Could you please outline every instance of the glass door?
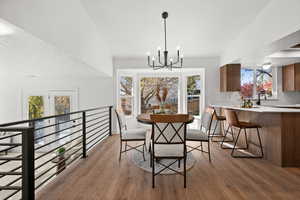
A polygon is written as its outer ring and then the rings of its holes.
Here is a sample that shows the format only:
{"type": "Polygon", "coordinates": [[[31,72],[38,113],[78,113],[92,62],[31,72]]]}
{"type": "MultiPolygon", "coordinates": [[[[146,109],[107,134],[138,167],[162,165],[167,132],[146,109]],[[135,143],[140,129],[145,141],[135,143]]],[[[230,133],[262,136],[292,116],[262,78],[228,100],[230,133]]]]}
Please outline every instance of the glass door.
{"type": "Polygon", "coordinates": [[[194,115],[195,119],[193,123],[188,126],[191,128],[196,129],[200,128],[200,117],[202,112],[201,105],[202,86],[202,82],[201,77],[200,75],[188,75],[190,76],[186,76],[186,83],[185,92],[186,96],[185,103],[186,108],[185,108],[187,113],[191,115],[194,115]]]}
{"type": "MultiPolygon", "coordinates": [[[[50,111],[51,115],[60,115],[68,113],[74,111],[77,106],[76,96],[75,92],[67,91],[63,91],[59,92],[55,91],[49,93],[50,107],[50,111]]],[[[56,143],[61,144],[63,144],[71,139],[71,136],[69,136],[73,130],[74,129],[68,129],[76,122],[71,120],[71,119],[76,117],[74,116],[67,115],[63,116],[60,116],[53,119],[53,123],[57,124],[54,126],[55,130],[53,131],[57,132],[55,135],[55,139],[63,138],[56,143]]]]}
{"type": "MultiPolygon", "coordinates": [[[[69,91],[59,91],[33,92],[25,93],[23,102],[24,110],[23,119],[37,119],[45,116],[65,114],[77,110],[77,91],[69,91]]],[[[34,123],[35,129],[47,126],[53,124],[58,124],[55,126],[51,126],[45,129],[36,130],[35,138],[41,138],[34,141],[38,146],[43,145],[59,138],[64,138],[56,143],[49,146],[55,146],[59,144],[63,144],[71,138],[66,136],[72,133],[73,129],[67,129],[72,126],[76,122],[71,120],[71,116],[73,119],[79,116],[74,115],[72,116],[66,115],[68,116],[61,116],[56,118],[44,120],[35,121],[34,123]],[[58,132],[52,136],[46,137],[42,137],[46,135],[54,132],[58,132]]],[[[42,151],[47,150],[46,146],[42,151]]]]}
{"type": "MultiPolygon", "coordinates": [[[[30,95],[26,97],[27,104],[26,109],[29,111],[25,112],[28,114],[26,118],[31,120],[34,119],[41,118],[49,114],[49,102],[46,100],[48,100],[47,95],[41,95],[30,95]]],[[[48,124],[48,120],[37,120],[39,121],[35,121],[33,125],[34,125],[35,129],[37,129],[45,126],[48,124]]],[[[36,138],[39,138],[44,136],[45,134],[45,130],[43,129],[41,129],[36,131],[36,138]]],[[[35,143],[39,145],[43,145],[45,142],[43,138],[35,140],[35,143]]]]}

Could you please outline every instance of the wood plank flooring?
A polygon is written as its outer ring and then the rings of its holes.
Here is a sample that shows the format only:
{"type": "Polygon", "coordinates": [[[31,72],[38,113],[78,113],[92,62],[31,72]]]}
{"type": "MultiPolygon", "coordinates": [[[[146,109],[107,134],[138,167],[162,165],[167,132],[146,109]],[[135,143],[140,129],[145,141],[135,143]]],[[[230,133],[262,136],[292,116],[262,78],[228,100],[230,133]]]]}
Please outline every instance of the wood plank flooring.
{"type": "Polygon", "coordinates": [[[193,153],[197,161],[192,169],[187,172],[187,188],[183,189],[183,177],[179,175],[156,176],[156,188],[152,190],[151,183],[151,174],[138,168],[123,154],[122,161],[118,163],[119,136],[115,135],[110,137],[96,147],[94,151],[89,153],[89,157],[85,160],[79,161],[77,165],[64,172],[57,180],[45,187],[38,195],[37,199],[44,200],[149,200],[193,200],[197,199],[210,200],[241,200],[245,199],[254,200],[300,199],[300,168],[282,168],[271,164],[264,160],[256,159],[233,159],[230,155],[230,151],[221,149],[218,143],[212,143],[212,162],[209,164],[207,155],[199,152],[194,151],[193,153]]]}

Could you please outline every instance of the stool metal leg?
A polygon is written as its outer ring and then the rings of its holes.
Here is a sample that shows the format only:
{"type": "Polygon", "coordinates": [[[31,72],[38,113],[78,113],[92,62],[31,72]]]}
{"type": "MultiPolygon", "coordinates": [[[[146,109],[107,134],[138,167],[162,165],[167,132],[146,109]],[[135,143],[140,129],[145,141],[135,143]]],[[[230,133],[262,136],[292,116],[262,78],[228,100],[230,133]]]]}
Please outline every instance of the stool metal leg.
{"type": "Polygon", "coordinates": [[[246,128],[244,128],[245,139],[246,143],[246,148],[247,150],[249,146],[248,143],[247,135],[246,128]]]}
{"type": "Polygon", "coordinates": [[[257,128],[257,135],[258,137],[261,150],[261,158],[265,157],[264,156],[262,144],[260,135],[259,128],[257,128]]]}
{"type": "Polygon", "coordinates": [[[214,137],[216,129],[217,129],[218,123],[220,121],[216,120],[216,122],[213,133],[214,134],[210,135],[212,139],[214,137]]]}
{"type": "MultiPolygon", "coordinates": [[[[213,140],[214,137],[224,137],[221,133],[222,121],[218,120],[216,120],[216,124],[214,128],[213,134],[211,135],[210,136],[212,142],[222,142],[220,141],[213,140]],[[220,130],[220,135],[216,135],[215,133],[218,126],[219,124],[220,130]]],[[[224,124],[223,125],[224,127],[224,124]]]]}
{"type": "Polygon", "coordinates": [[[227,130],[226,131],[224,137],[223,135],[223,139],[221,143],[221,148],[224,149],[233,149],[230,147],[224,147],[223,143],[226,142],[234,142],[234,140],[233,131],[232,127],[228,126],[227,130]],[[225,141],[226,138],[228,134],[229,130],[230,127],[231,129],[232,137],[233,139],[231,140],[227,140],[225,141]]]}
{"type": "MultiPolygon", "coordinates": [[[[263,149],[261,140],[259,130],[260,129],[256,128],[257,130],[257,134],[259,142],[261,153],[261,155],[259,156],[240,156],[234,155],[234,150],[239,149],[246,149],[244,148],[236,148],[237,141],[238,141],[241,130],[240,128],[239,133],[233,149],[231,153],[232,157],[237,158],[263,158],[264,154],[263,153],[263,149]]],[[[246,130],[245,133],[246,135],[246,130]]],[[[246,138],[247,140],[247,137],[246,138]]],[[[247,144],[248,146],[248,143],[247,144]]]]}
{"type": "Polygon", "coordinates": [[[233,155],[236,148],[237,143],[240,135],[241,129],[239,129],[238,135],[234,144],[234,148],[233,146],[231,154],[234,158],[234,155],[233,155]]]}

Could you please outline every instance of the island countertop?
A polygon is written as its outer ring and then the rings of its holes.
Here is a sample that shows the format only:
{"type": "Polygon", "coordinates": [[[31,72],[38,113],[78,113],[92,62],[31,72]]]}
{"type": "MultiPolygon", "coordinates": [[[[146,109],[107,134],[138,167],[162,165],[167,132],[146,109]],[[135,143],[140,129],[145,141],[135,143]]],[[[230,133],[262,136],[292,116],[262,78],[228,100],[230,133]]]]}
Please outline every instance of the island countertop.
{"type": "Polygon", "coordinates": [[[211,107],[218,108],[230,109],[244,111],[256,112],[265,113],[300,113],[300,109],[294,108],[286,108],[274,106],[256,106],[256,105],[252,108],[241,108],[240,106],[234,105],[210,105],[211,107]]]}

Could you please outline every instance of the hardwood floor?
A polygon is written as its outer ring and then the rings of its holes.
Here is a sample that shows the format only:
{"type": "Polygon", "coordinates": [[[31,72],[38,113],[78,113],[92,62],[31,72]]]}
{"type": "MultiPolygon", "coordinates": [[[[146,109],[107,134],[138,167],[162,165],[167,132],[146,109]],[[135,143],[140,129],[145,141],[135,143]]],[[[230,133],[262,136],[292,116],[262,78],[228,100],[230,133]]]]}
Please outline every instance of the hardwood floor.
{"type": "Polygon", "coordinates": [[[64,173],[40,192],[37,199],[46,200],[114,200],[139,200],[143,199],[150,200],[166,200],[201,199],[222,200],[261,199],[265,200],[288,199],[300,199],[300,168],[282,168],[271,164],[264,160],[256,159],[233,159],[230,155],[230,151],[221,149],[217,143],[212,143],[212,163],[209,163],[207,155],[194,151],[193,153],[197,160],[193,168],[187,172],[187,188],[183,189],[183,177],[179,175],[173,175],[157,176],[156,181],[156,188],[152,190],[151,183],[151,174],[138,168],[123,154],[122,161],[118,163],[119,136],[115,135],[107,139],[102,143],[96,147],[94,151],[89,153],[89,157],[85,160],[80,161],[77,165],[64,173]]]}

